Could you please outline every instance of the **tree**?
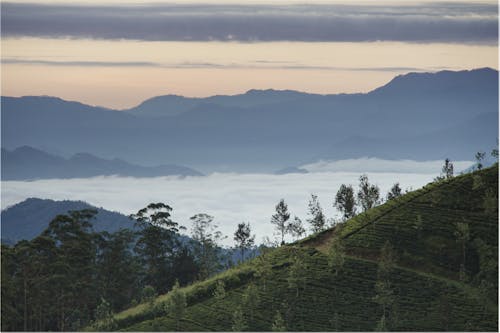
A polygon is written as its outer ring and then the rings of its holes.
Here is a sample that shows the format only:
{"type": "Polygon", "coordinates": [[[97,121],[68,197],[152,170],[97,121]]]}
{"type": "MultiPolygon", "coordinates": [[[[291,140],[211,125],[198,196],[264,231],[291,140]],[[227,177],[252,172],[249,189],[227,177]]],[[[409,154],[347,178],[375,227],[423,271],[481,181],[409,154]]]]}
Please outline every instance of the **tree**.
{"type": "Polygon", "coordinates": [[[271,329],[272,331],[277,332],[283,332],[287,330],[286,328],[286,324],[280,312],[277,310],[275,315],[273,319],[273,323],[271,329]]]}
{"type": "Polygon", "coordinates": [[[51,284],[57,286],[51,296],[55,306],[57,329],[63,331],[70,329],[69,324],[78,322],[82,325],[86,324],[93,315],[93,310],[99,301],[95,284],[94,266],[96,255],[95,233],[93,233],[91,221],[98,212],[94,210],[69,211],[68,215],[57,215],[41,235],[56,246],[54,259],[50,262],[52,273],[49,278],[51,284]],[[75,315],[71,318],[71,313],[75,315]]]}
{"type": "Polygon", "coordinates": [[[328,257],[328,261],[329,265],[337,276],[338,272],[339,273],[343,266],[344,265],[345,257],[344,247],[340,238],[336,237],[333,240],[329,250],[328,257]]]}
{"type": "Polygon", "coordinates": [[[184,315],[186,311],[187,302],[186,301],[186,296],[184,291],[180,290],[180,285],[177,279],[170,294],[170,298],[167,304],[167,308],[168,312],[172,315],[175,321],[176,325],[176,330],[179,331],[180,329],[180,321],[184,315]]]}
{"type": "Polygon", "coordinates": [[[399,183],[395,183],[390,190],[387,195],[387,199],[388,201],[399,197],[402,195],[402,190],[400,187],[399,183]]]}
{"type": "Polygon", "coordinates": [[[289,228],[286,221],[288,221],[290,217],[290,213],[288,211],[288,207],[285,202],[284,199],[281,199],[275,208],[276,210],[276,214],[272,215],[271,222],[271,223],[275,225],[275,227],[280,234],[281,234],[281,245],[285,245],[284,238],[287,232],[288,234],[289,228]]]}
{"type": "Polygon", "coordinates": [[[454,174],[454,168],[453,163],[449,160],[451,159],[446,158],[445,161],[445,162],[442,168],[442,174],[441,174],[445,179],[449,179],[453,178],[454,174]]]}
{"type": "Polygon", "coordinates": [[[378,187],[369,183],[367,175],[361,175],[359,179],[360,180],[359,189],[357,196],[358,201],[359,205],[363,208],[363,211],[367,211],[375,206],[379,203],[379,193],[380,191],[378,187]]]}
{"type": "Polygon", "coordinates": [[[482,163],[486,155],[486,153],[484,152],[477,152],[475,156],[476,162],[476,166],[477,170],[481,170],[483,168],[483,164],[482,163]]]}
{"type": "Polygon", "coordinates": [[[245,331],[247,328],[247,324],[245,318],[244,318],[242,310],[240,306],[239,305],[233,313],[232,326],[232,331],[239,332],[245,331]]]}
{"type": "Polygon", "coordinates": [[[236,231],[234,235],[234,241],[236,242],[236,246],[240,249],[241,258],[241,262],[245,261],[244,260],[244,254],[245,250],[250,248],[254,245],[255,239],[255,235],[252,236],[251,233],[250,225],[248,222],[247,224],[243,223],[239,223],[236,231]]]}
{"type": "Polygon", "coordinates": [[[351,185],[346,186],[345,184],[342,184],[337,192],[335,200],[334,205],[343,215],[344,220],[347,220],[355,216],[356,212],[356,204],[354,196],[354,191],[351,185]]]}
{"type": "Polygon", "coordinates": [[[183,229],[183,227],[179,227],[178,223],[172,221],[170,212],[173,211],[171,207],[163,203],[152,203],[131,216],[136,221],[135,226],[139,229],[138,234],[139,237],[135,247],[135,251],[140,257],[146,269],[146,275],[143,283],[153,286],[156,291],[163,293],[167,291],[173,283],[174,278],[171,273],[171,269],[173,256],[179,245],[178,234],[179,229],[183,229]]]}
{"type": "Polygon", "coordinates": [[[310,218],[306,221],[311,224],[311,229],[313,233],[317,233],[323,230],[325,226],[326,220],[319,202],[318,199],[317,195],[311,194],[311,198],[308,205],[310,218]]]}
{"type": "Polygon", "coordinates": [[[181,245],[175,253],[173,259],[172,271],[175,272],[175,276],[178,281],[181,285],[185,285],[192,282],[196,280],[200,273],[200,268],[196,261],[195,255],[192,252],[192,251],[188,245],[181,245]]]}
{"type": "Polygon", "coordinates": [[[133,231],[128,229],[122,229],[114,233],[102,232],[96,236],[96,240],[98,248],[97,256],[95,264],[95,268],[97,275],[97,283],[96,287],[100,296],[110,303],[112,311],[120,311],[129,305],[131,299],[137,297],[140,292],[139,284],[141,268],[140,270],[140,264],[132,251],[135,235],[133,231]]]}
{"type": "Polygon", "coordinates": [[[299,218],[295,216],[293,220],[293,221],[290,222],[288,226],[289,232],[295,239],[298,239],[302,237],[305,233],[306,232],[302,224],[302,222],[299,218]]]}
{"type": "Polygon", "coordinates": [[[205,279],[218,271],[221,267],[218,243],[223,237],[222,233],[217,230],[218,225],[213,222],[214,218],[207,214],[201,213],[195,215],[190,218],[192,223],[192,229],[191,234],[194,241],[193,246],[194,253],[200,268],[200,278],[205,279]]]}

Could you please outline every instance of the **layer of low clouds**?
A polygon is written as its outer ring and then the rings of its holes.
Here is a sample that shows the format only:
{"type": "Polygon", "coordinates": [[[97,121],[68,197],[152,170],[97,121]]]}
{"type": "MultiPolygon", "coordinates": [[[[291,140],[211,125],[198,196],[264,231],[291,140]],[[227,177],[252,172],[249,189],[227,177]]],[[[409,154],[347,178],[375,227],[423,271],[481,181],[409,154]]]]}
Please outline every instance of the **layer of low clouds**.
{"type": "Polygon", "coordinates": [[[113,5],[81,5],[10,3],[2,3],[2,37],[34,36],[39,37],[61,37],[107,39],[126,39],[160,41],[261,41],[373,41],[381,40],[421,42],[455,42],[496,43],[498,38],[498,6],[494,3],[463,3],[439,2],[400,6],[396,4],[368,5],[324,4],[302,5],[297,4],[277,5],[183,4],[113,5]]]}
{"type": "Polygon", "coordinates": [[[34,59],[5,58],[1,60],[1,64],[11,64],[53,66],[60,67],[150,67],[163,68],[186,69],[201,68],[224,69],[279,69],[292,70],[349,71],[368,71],[395,72],[395,73],[412,71],[417,72],[434,71],[437,69],[443,69],[443,67],[420,68],[416,67],[348,67],[326,66],[319,66],[295,63],[263,63],[260,61],[256,61],[246,64],[240,63],[232,63],[222,64],[224,63],[194,62],[166,63],[139,61],[65,61],[34,59]]]}
{"type": "MultiPolygon", "coordinates": [[[[307,205],[311,193],[317,194],[327,216],[334,217],[339,215],[332,205],[336,192],[342,183],[358,186],[359,170],[385,170],[381,166],[384,161],[371,161],[360,163],[358,168],[348,160],[339,170],[348,165],[354,168],[352,172],[325,172],[281,175],[216,173],[205,177],[188,177],[184,178],[170,177],[148,178],[97,177],[88,179],[21,181],[10,181],[2,182],[2,209],[31,197],[45,198],[59,200],[65,199],[86,201],[96,206],[128,214],[133,213],[151,202],[166,202],[174,208],[173,219],[189,228],[189,216],[202,212],[213,215],[223,233],[228,236],[225,245],[233,245],[232,236],[237,224],[243,221],[250,222],[259,242],[266,236],[273,238],[273,228],[269,221],[277,202],[283,197],[287,203],[292,214],[298,216],[304,221],[307,217],[307,205]]],[[[370,181],[380,186],[383,196],[398,181],[403,189],[411,188],[417,189],[429,182],[439,174],[441,162],[414,162],[413,168],[408,160],[403,167],[405,173],[397,172],[367,172],[370,181]]]]}
{"type": "MultiPolygon", "coordinates": [[[[386,160],[375,158],[366,158],[362,159],[351,159],[335,161],[321,160],[317,162],[308,164],[301,166],[302,169],[306,169],[310,172],[344,172],[348,171],[353,172],[375,172],[404,173],[435,174],[436,170],[440,170],[443,164],[443,161],[423,161],[401,160],[386,160]]],[[[473,166],[473,161],[454,161],[453,163],[455,171],[459,172],[473,166]]]]}

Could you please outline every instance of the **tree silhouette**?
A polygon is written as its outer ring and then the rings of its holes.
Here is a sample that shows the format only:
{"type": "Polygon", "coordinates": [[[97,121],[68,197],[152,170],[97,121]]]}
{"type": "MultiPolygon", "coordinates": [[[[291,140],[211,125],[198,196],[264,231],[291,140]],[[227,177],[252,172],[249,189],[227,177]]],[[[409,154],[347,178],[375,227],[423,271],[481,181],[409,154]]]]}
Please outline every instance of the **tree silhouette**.
{"type": "Polygon", "coordinates": [[[250,225],[248,222],[247,224],[243,223],[239,223],[236,231],[234,235],[234,241],[236,242],[236,246],[240,249],[240,254],[241,262],[245,261],[244,260],[244,253],[245,251],[253,246],[255,241],[255,235],[252,236],[251,233],[250,225]]]}
{"type": "Polygon", "coordinates": [[[351,185],[346,186],[345,184],[342,184],[339,189],[336,195],[334,206],[343,213],[344,220],[350,219],[355,216],[356,212],[356,204],[354,196],[354,191],[351,185]]]}
{"type": "Polygon", "coordinates": [[[360,180],[359,189],[357,196],[358,201],[359,205],[363,208],[363,211],[367,211],[375,206],[379,203],[379,193],[380,191],[378,187],[369,183],[367,175],[363,175],[358,179],[360,180]]]}
{"type": "Polygon", "coordinates": [[[288,234],[289,228],[286,221],[288,221],[290,217],[290,213],[288,211],[288,207],[284,201],[284,199],[281,199],[275,208],[276,210],[276,214],[272,215],[271,219],[271,223],[275,225],[275,227],[280,234],[281,236],[281,245],[285,245],[284,238],[287,232],[288,234]]]}
{"type": "Polygon", "coordinates": [[[311,229],[313,233],[317,233],[323,230],[325,227],[326,220],[319,202],[317,195],[311,194],[311,198],[308,205],[309,212],[310,218],[306,221],[311,224],[311,229]]]}

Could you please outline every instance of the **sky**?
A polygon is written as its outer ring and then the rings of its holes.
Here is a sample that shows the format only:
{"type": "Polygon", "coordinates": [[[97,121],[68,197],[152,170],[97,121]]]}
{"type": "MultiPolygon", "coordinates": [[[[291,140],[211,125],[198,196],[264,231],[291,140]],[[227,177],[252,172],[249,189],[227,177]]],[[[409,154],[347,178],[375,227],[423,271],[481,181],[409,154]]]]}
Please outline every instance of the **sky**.
{"type": "Polygon", "coordinates": [[[325,94],[338,93],[367,92],[386,83],[399,74],[413,72],[469,69],[483,67],[498,68],[498,5],[496,1],[361,1],[221,1],[198,0],[194,1],[71,1],[11,1],[2,1],[1,24],[2,95],[12,96],[35,95],[49,95],[117,109],[130,108],[153,96],[172,94],[200,97],[218,94],[237,94],[252,89],[288,89],[325,94]]]}
{"type": "MultiPolygon", "coordinates": [[[[173,207],[172,219],[190,230],[191,225],[189,218],[198,213],[206,213],[213,216],[220,229],[228,238],[223,241],[225,246],[234,246],[233,235],[238,223],[249,222],[259,245],[266,236],[274,240],[274,230],[269,218],[275,213],[275,206],[283,197],[292,215],[300,218],[309,230],[307,206],[312,194],[316,194],[327,218],[340,218],[339,213],[333,206],[334,197],[341,184],[350,184],[357,190],[360,174],[367,173],[370,182],[379,186],[383,199],[394,183],[399,182],[402,190],[417,189],[430,182],[440,173],[443,161],[391,161],[372,158],[331,162],[324,161],[304,166],[311,173],[281,175],[261,174],[214,173],[203,177],[190,177],[180,178],[175,176],[151,178],[113,177],[97,177],[84,179],[21,181],[2,181],[2,209],[31,197],[59,200],[82,200],[98,207],[127,214],[135,213],[152,202],[163,202],[173,207]]],[[[472,165],[472,161],[454,161],[455,171],[461,171],[472,165]]]]}

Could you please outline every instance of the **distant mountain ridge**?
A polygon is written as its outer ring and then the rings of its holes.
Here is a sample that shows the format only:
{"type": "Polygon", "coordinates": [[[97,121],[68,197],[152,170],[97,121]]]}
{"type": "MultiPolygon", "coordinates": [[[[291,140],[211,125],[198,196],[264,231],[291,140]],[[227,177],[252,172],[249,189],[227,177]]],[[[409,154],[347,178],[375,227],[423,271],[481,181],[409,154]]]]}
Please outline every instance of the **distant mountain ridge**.
{"type": "Polygon", "coordinates": [[[262,171],[273,172],[288,166],[297,166],[323,159],[335,160],[365,157],[376,157],[390,159],[410,158],[416,160],[442,159],[449,156],[452,160],[471,159],[478,150],[490,150],[495,144],[498,134],[498,71],[490,68],[462,71],[444,71],[433,73],[412,73],[398,76],[385,85],[365,94],[316,95],[292,91],[252,90],[240,95],[202,98],[188,98],[170,95],[155,97],[130,110],[119,111],[80,105],[73,102],[65,104],[58,99],[51,102],[45,97],[33,97],[20,98],[2,97],[2,143],[5,148],[12,149],[25,145],[38,147],[68,155],[83,151],[99,156],[114,157],[126,156],[129,162],[149,165],[171,163],[191,166],[206,171],[262,171]]]}
{"type": "Polygon", "coordinates": [[[98,211],[96,218],[93,222],[94,230],[99,232],[102,231],[115,232],[122,228],[132,229],[134,224],[133,220],[122,214],[95,207],[83,201],[72,201],[68,200],[58,201],[46,199],[30,198],[5,209],[1,211],[1,232],[2,242],[13,244],[23,239],[30,240],[39,235],[57,215],[67,214],[70,211],[74,211],[86,209],[94,209],[98,211]]]}
{"type": "Polygon", "coordinates": [[[91,154],[85,153],[78,153],[67,159],[27,146],[23,146],[11,151],[2,148],[1,153],[2,161],[1,180],[19,180],[36,179],[59,178],[81,178],[108,175],[113,175],[137,177],[152,177],[173,175],[188,176],[201,176],[201,173],[193,169],[187,167],[175,165],[164,165],[153,167],[147,167],[131,164],[119,159],[108,160],[99,158],[91,154]]]}

